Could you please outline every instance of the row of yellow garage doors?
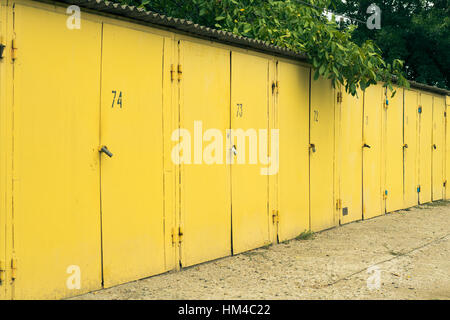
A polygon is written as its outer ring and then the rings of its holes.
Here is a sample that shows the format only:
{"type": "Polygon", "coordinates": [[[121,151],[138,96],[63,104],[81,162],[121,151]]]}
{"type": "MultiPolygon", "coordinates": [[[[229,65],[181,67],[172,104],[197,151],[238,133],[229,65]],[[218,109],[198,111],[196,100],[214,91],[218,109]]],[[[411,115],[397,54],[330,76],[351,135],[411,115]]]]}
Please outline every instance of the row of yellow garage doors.
{"type": "Polygon", "coordinates": [[[2,5],[0,31],[7,46],[11,43],[14,50],[6,51],[0,63],[1,83],[0,136],[1,140],[0,299],[63,298],[219,258],[295,237],[306,230],[317,231],[446,197],[446,158],[446,97],[420,91],[398,89],[394,99],[378,84],[355,98],[332,88],[329,80],[311,80],[310,67],[297,62],[210,42],[92,14],[84,13],[80,30],[67,29],[65,8],[28,1],[18,1],[12,5],[2,5]],[[230,128],[248,133],[248,139],[227,144],[230,128]],[[253,130],[258,133],[258,161],[253,160],[250,142],[253,130]],[[229,155],[233,158],[245,152],[244,163],[219,161],[229,155]],[[182,150],[176,147],[181,140],[193,142],[182,150]],[[273,173],[265,171],[277,160],[278,165],[273,173]],[[232,154],[229,147],[232,143],[239,152],[232,154]],[[209,153],[215,161],[201,159],[209,153]]]}

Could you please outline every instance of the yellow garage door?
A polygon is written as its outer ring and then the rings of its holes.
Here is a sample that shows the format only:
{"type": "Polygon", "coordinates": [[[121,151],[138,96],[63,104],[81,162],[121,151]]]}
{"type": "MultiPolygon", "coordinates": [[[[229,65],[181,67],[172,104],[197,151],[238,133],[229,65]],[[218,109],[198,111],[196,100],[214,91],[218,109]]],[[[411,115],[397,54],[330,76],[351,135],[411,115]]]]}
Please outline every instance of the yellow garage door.
{"type": "Polygon", "coordinates": [[[384,210],[381,184],[382,178],[382,158],[381,154],[382,148],[382,117],[384,90],[381,85],[373,85],[366,89],[364,95],[363,142],[363,215],[364,219],[370,218],[384,214],[384,210]]]}
{"type": "Polygon", "coordinates": [[[403,148],[404,162],[404,167],[403,171],[404,179],[404,207],[406,208],[414,206],[418,204],[418,194],[417,192],[418,180],[417,159],[418,153],[418,93],[415,91],[405,90],[404,95],[404,144],[403,148]]]}
{"type": "Polygon", "coordinates": [[[334,153],[334,125],[335,91],[332,87],[330,80],[320,78],[316,80],[311,79],[310,127],[310,208],[311,230],[318,231],[330,228],[337,224],[334,213],[334,153]]]}
{"type": "Polygon", "coordinates": [[[181,258],[182,266],[188,266],[226,256],[231,254],[231,205],[230,176],[229,167],[226,163],[225,144],[226,129],[230,127],[230,55],[229,51],[187,41],[180,41],[180,60],[183,73],[181,83],[180,145],[181,161],[181,209],[182,245],[181,258]]]}
{"type": "Polygon", "coordinates": [[[341,139],[338,153],[340,160],[339,162],[341,167],[339,188],[341,204],[340,221],[343,224],[362,219],[362,147],[363,101],[363,93],[359,90],[358,97],[343,93],[342,103],[340,105],[340,135],[341,139]]]}
{"type": "Polygon", "coordinates": [[[267,154],[268,139],[264,139],[264,135],[259,130],[268,130],[269,90],[269,60],[251,55],[232,52],[231,109],[231,140],[233,165],[232,166],[232,217],[233,253],[238,253],[265,245],[270,242],[269,229],[268,198],[268,175],[262,174],[261,154],[267,154]]]}
{"type": "Polygon", "coordinates": [[[422,93],[420,95],[419,120],[419,163],[419,200],[420,204],[430,202],[432,199],[431,192],[432,180],[431,176],[432,170],[432,96],[428,94],[422,93]]]}
{"type": "Polygon", "coordinates": [[[391,97],[391,92],[388,90],[386,94],[386,120],[385,129],[386,131],[384,159],[386,168],[385,177],[386,212],[391,212],[399,210],[403,208],[403,89],[397,87],[395,97],[391,97]]]}
{"type": "Polygon", "coordinates": [[[163,156],[162,119],[162,77],[163,37],[127,28],[105,24],[103,29],[102,93],[101,112],[101,148],[101,174],[103,259],[104,283],[106,287],[156,274],[164,271],[164,226],[163,203],[163,156]]]}
{"type": "Polygon", "coordinates": [[[445,100],[441,97],[433,96],[433,121],[432,138],[433,142],[432,149],[432,201],[443,199],[444,193],[444,163],[445,141],[445,119],[444,115],[446,107],[445,104],[445,100]]]}
{"type": "Polygon", "coordinates": [[[67,17],[64,10],[51,7],[46,11],[20,5],[15,5],[15,33],[20,45],[20,53],[14,64],[14,149],[13,182],[14,248],[17,270],[13,289],[15,299],[62,298],[101,288],[101,271],[99,157],[97,148],[99,143],[99,119],[101,44],[101,25],[93,22],[86,13],[82,22],[82,30],[71,30],[66,27],[67,17]]]}
{"type": "Polygon", "coordinates": [[[4,208],[0,208],[0,231],[1,229],[0,236],[0,300],[2,300],[6,299],[6,290],[8,285],[9,285],[7,281],[5,280],[7,279],[6,270],[7,263],[6,262],[6,242],[5,244],[6,236],[5,238],[6,233],[5,212],[4,208]]]}
{"type": "Polygon", "coordinates": [[[446,107],[445,128],[445,136],[446,146],[445,150],[446,150],[444,158],[445,158],[445,174],[446,180],[445,197],[446,199],[450,199],[450,184],[449,186],[450,180],[450,131],[448,119],[448,113],[450,109],[450,97],[446,96],[445,98],[446,102],[446,107]]]}
{"type": "Polygon", "coordinates": [[[309,69],[294,64],[278,62],[278,78],[281,88],[278,94],[278,112],[280,133],[279,138],[279,172],[278,189],[279,221],[278,240],[282,241],[294,238],[302,232],[309,229],[309,158],[308,154],[309,136],[309,69]]]}

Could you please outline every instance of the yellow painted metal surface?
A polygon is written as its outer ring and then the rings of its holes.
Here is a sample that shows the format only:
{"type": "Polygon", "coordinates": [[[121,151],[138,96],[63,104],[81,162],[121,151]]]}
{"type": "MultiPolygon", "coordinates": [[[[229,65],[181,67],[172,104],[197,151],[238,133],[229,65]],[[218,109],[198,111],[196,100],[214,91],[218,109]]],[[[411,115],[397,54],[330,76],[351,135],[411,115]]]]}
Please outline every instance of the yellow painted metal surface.
{"type": "Polygon", "coordinates": [[[445,190],[444,189],[444,163],[445,141],[445,119],[444,115],[446,108],[445,99],[440,97],[434,96],[433,99],[433,108],[432,149],[432,200],[434,201],[443,199],[445,190]]]}
{"type": "Polygon", "coordinates": [[[383,206],[382,187],[382,152],[382,123],[384,90],[381,85],[375,85],[366,89],[364,95],[363,142],[363,215],[364,219],[370,218],[384,214],[383,206]]]}
{"type": "Polygon", "coordinates": [[[419,184],[420,188],[419,197],[419,203],[426,203],[432,201],[431,189],[432,183],[432,179],[431,175],[432,171],[432,113],[433,109],[432,107],[433,103],[431,95],[424,93],[420,93],[420,105],[421,111],[419,114],[419,159],[418,163],[419,167],[419,184]]]}
{"type": "Polygon", "coordinates": [[[309,69],[294,64],[278,62],[278,80],[280,84],[278,95],[278,112],[280,133],[278,194],[279,221],[278,240],[282,241],[294,238],[304,231],[309,229],[309,158],[308,154],[309,142],[309,69]]]}
{"type": "MultiPolygon", "coordinates": [[[[10,294],[11,285],[10,284],[7,263],[8,259],[7,254],[7,235],[8,231],[7,222],[7,204],[12,202],[8,201],[6,195],[10,193],[11,188],[7,185],[7,181],[11,181],[11,177],[7,175],[8,168],[12,168],[7,163],[7,159],[12,157],[7,152],[10,145],[6,141],[11,141],[8,136],[8,128],[7,123],[12,124],[5,119],[11,119],[6,113],[11,110],[7,108],[6,97],[6,83],[12,81],[5,81],[7,78],[7,71],[11,66],[8,58],[5,53],[3,58],[0,62],[0,177],[3,177],[0,180],[0,300],[5,300],[10,294]]],[[[7,43],[7,23],[0,23],[0,36],[2,44],[7,43]]],[[[6,21],[8,9],[2,1],[0,8],[0,22],[6,21]]]]}
{"type": "Polygon", "coordinates": [[[157,35],[108,24],[103,25],[101,125],[101,146],[106,146],[114,156],[110,157],[101,152],[101,178],[103,261],[104,283],[106,287],[156,274],[164,271],[164,236],[163,187],[162,84],[163,38],[157,35]]]}
{"type": "Polygon", "coordinates": [[[12,64],[10,50],[6,50],[0,64],[0,174],[3,178],[0,183],[0,299],[61,298],[80,294],[105,287],[160,273],[182,265],[189,266],[262,246],[276,240],[287,240],[310,228],[317,232],[343,223],[376,216],[391,211],[421,203],[450,197],[450,188],[443,185],[450,178],[450,135],[444,114],[450,98],[406,89],[403,98],[400,90],[384,110],[385,90],[379,85],[371,87],[357,99],[344,94],[342,102],[337,102],[336,92],[328,80],[310,81],[309,68],[286,62],[275,63],[276,59],[238,49],[231,55],[226,46],[200,40],[175,40],[174,34],[84,13],[81,30],[68,30],[66,8],[21,0],[15,7],[2,5],[0,32],[7,44],[15,37],[15,60],[12,64]],[[260,130],[279,129],[279,171],[265,176],[263,158],[272,156],[274,140],[265,140],[260,130]],[[178,134],[189,145],[177,154],[178,134]],[[244,138],[227,140],[227,128],[244,138]],[[112,159],[98,150],[103,144],[113,153],[112,159]],[[248,143],[256,137],[256,157],[250,156],[254,150],[248,143]],[[227,165],[227,155],[235,161],[227,165]],[[245,157],[243,164],[238,160],[243,153],[245,157]],[[230,152],[233,144],[236,155],[230,152]]]}
{"type": "Polygon", "coordinates": [[[268,146],[268,139],[260,140],[264,138],[259,130],[268,130],[269,126],[268,118],[269,106],[269,61],[264,58],[244,54],[232,51],[231,108],[231,128],[236,135],[231,134],[231,146],[235,146],[236,152],[231,155],[233,162],[231,171],[232,175],[232,223],[233,253],[238,253],[256,248],[270,243],[270,232],[269,227],[270,219],[268,211],[268,175],[262,174],[261,154],[267,154],[268,146]]]}
{"type": "Polygon", "coordinates": [[[449,186],[450,180],[450,131],[448,118],[449,118],[448,114],[450,111],[450,97],[448,96],[445,98],[446,102],[446,112],[447,116],[445,118],[445,133],[446,149],[444,159],[445,157],[445,168],[444,168],[446,184],[445,191],[445,199],[450,199],[450,184],[449,186]]]}
{"type": "Polygon", "coordinates": [[[279,240],[280,222],[280,218],[279,203],[280,199],[279,186],[279,146],[280,142],[279,131],[279,117],[278,108],[279,104],[280,84],[279,73],[281,70],[280,64],[285,62],[269,59],[269,72],[268,81],[273,85],[269,89],[269,110],[268,114],[269,124],[269,129],[272,132],[278,132],[278,143],[274,144],[272,143],[270,133],[268,139],[269,149],[272,145],[277,147],[277,155],[278,171],[274,174],[268,176],[268,206],[269,218],[272,214],[272,219],[269,223],[269,235],[271,243],[275,243],[279,240]]]}
{"type": "Polygon", "coordinates": [[[163,74],[163,122],[164,152],[163,156],[164,160],[164,223],[165,249],[165,270],[179,269],[179,244],[172,233],[179,224],[179,212],[178,208],[179,202],[177,199],[179,188],[178,167],[171,157],[172,145],[171,135],[174,130],[178,128],[179,121],[178,120],[179,115],[178,110],[178,87],[176,82],[171,79],[171,72],[172,67],[177,61],[178,44],[172,38],[165,36],[164,41],[163,74]]]}
{"type": "Polygon", "coordinates": [[[0,300],[5,300],[7,294],[6,289],[9,285],[9,281],[7,281],[7,275],[6,270],[7,272],[6,247],[6,223],[5,210],[2,208],[0,211],[0,268],[0,300]]]}
{"type": "Polygon", "coordinates": [[[403,88],[396,88],[396,93],[394,97],[391,97],[391,92],[388,90],[385,97],[385,105],[386,121],[385,128],[386,132],[385,147],[385,151],[383,155],[386,167],[385,172],[385,190],[386,212],[391,212],[399,210],[403,208],[403,88]]]}
{"type": "Polygon", "coordinates": [[[183,78],[180,83],[181,88],[180,104],[180,129],[186,129],[191,135],[191,147],[183,150],[186,162],[181,164],[181,225],[184,233],[181,244],[181,260],[182,266],[188,266],[226,256],[231,254],[231,208],[230,169],[225,160],[225,133],[230,124],[230,51],[188,41],[181,41],[180,48],[180,62],[182,66],[183,78]],[[215,144],[219,157],[210,163],[206,158],[208,145],[213,149],[215,144]],[[209,131],[211,135],[202,143],[202,131],[204,135],[210,129],[219,131],[209,131]],[[194,136],[194,127],[197,121],[197,137],[194,136]],[[196,142],[200,151],[195,154],[195,146],[196,142]],[[192,153],[188,156],[189,149],[192,153]]]}
{"type": "Polygon", "coordinates": [[[310,129],[310,202],[310,222],[312,231],[324,230],[333,227],[338,223],[335,218],[334,212],[335,208],[334,197],[334,137],[335,97],[334,90],[331,85],[331,81],[319,78],[318,80],[311,79],[310,129]]]}
{"type": "MultiPolygon", "coordinates": [[[[6,280],[1,287],[0,299],[12,299],[11,271],[8,265],[12,255],[12,204],[12,173],[13,163],[12,159],[13,141],[13,134],[12,130],[13,124],[11,120],[13,117],[13,108],[12,104],[13,98],[13,83],[12,79],[13,69],[13,65],[10,54],[7,49],[4,53],[4,57],[0,62],[0,175],[3,179],[0,179],[0,217],[4,224],[1,232],[0,241],[3,252],[2,256],[4,259],[6,271],[3,276],[6,280]]],[[[10,43],[13,36],[13,27],[11,23],[5,23],[12,20],[13,12],[4,0],[1,2],[0,17],[1,21],[0,30],[4,44],[10,43]]]]}
{"type": "Polygon", "coordinates": [[[418,91],[406,90],[404,92],[404,118],[403,122],[404,128],[404,144],[403,153],[404,161],[403,165],[404,187],[404,206],[405,208],[417,205],[418,203],[418,194],[417,190],[418,184],[418,168],[417,164],[418,156],[418,91]]]}
{"type": "Polygon", "coordinates": [[[13,297],[17,299],[62,298],[101,288],[101,275],[99,155],[97,150],[99,142],[100,61],[101,57],[101,24],[90,21],[87,17],[83,20],[83,32],[75,32],[66,28],[67,15],[60,13],[41,10],[15,4],[15,33],[20,42],[20,54],[14,64],[14,119],[13,210],[14,244],[13,253],[17,261],[16,278],[13,285],[13,297]],[[80,275],[80,289],[77,288],[76,276],[80,275]]]}
{"type": "Polygon", "coordinates": [[[349,223],[353,221],[362,220],[362,147],[363,140],[362,136],[363,114],[363,92],[358,91],[358,97],[343,93],[342,103],[337,106],[340,108],[340,148],[336,151],[339,158],[340,168],[339,196],[338,199],[342,202],[339,204],[340,220],[341,224],[349,223]]]}

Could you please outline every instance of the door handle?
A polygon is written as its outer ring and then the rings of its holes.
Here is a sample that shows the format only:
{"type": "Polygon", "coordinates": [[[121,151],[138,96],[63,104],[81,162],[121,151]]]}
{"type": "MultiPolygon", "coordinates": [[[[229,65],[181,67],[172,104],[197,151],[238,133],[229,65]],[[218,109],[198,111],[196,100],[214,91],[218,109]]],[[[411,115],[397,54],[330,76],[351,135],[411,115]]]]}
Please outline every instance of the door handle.
{"type": "Polygon", "coordinates": [[[433,144],[433,149],[436,150],[437,148],[436,144],[433,144]]]}
{"type": "Polygon", "coordinates": [[[104,152],[102,153],[104,153],[111,158],[113,155],[108,149],[106,146],[102,146],[99,150],[100,153],[104,152]]]}
{"type": "Polygon", "coordinates": [[[404,144],[403,147],[405,149],[409,148],[408,147],[408,144],[404,144]]]}
{"type": "Polygon", "coordinates": [[[310,144],[310,148],[313,153],[317,152],[316,151],[316,147],[315,144],[310,144]]]}
{"type": "Polygon", "coordinates": [[[235,145],[233,145],[231,149],[232,152],[236,157],[237,153],[237,149],[235,145]]]}
{"type": "Polygon", "coordinates": [[[365,143],[363,146],[363,148],[371,148],[371,146],[365,143]]]}

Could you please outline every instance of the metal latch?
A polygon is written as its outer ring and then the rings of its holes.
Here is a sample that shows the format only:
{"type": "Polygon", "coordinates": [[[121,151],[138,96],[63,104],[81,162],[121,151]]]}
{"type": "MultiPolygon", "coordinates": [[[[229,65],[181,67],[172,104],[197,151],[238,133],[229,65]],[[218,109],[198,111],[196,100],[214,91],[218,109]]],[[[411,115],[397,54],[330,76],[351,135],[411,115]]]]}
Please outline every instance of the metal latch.
{"type": "Polygon", "coordinates": [[[233,145],[231,149],[232,152],[236,157],[237,153],[237,149],[235,145],[233,145]]]}
{"type": "Polygon", "coordinates": [[[113,155],[108,149],[106,146],[102,146],[99,150],[100,153],[104,153],[111,158],[113,155]]]}

